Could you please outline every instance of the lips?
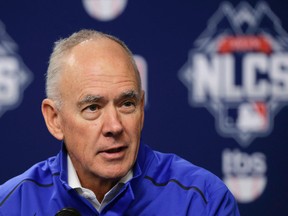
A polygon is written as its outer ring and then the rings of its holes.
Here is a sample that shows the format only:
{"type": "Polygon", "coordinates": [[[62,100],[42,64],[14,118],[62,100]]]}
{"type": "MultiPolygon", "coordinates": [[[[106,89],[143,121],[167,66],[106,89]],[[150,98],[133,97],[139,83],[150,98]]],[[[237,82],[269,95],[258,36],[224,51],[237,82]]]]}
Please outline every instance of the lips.
{"type": "Polygon", "coordinates": [[[117,147],[106,149],[99,151],[99,154],[104,158],[108,160],[116,160],[123,159],[125,155],[126,149],[129,147],[123,146],[119,146],[121,147],[117,147]]]}
{"type": "Polygon", "coordinates": [[[117,147],[119,148],[114,148],[102,151],[102,152],[111,153],[117,153],[122,151],[128,147],[117,147]]]}

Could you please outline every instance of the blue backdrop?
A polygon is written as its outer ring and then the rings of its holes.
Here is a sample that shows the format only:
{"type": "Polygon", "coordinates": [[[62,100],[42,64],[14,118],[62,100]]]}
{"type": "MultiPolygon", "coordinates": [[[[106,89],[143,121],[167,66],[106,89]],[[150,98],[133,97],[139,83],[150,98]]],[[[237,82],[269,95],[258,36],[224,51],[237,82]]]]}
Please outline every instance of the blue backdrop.
{"type": "Polygon", "coordinates": [[[261,2],[255,1],[233,1],[203,0],[199,1],[183,0],[179,1],[127,0],[84,0],[80,1],[58,0],[32,0],[28,1],[12,0],[0,0],[0,171],[0,184],[27,169],[33,164],[57,153],[61,144],[48,133],[40,110],[41,102],[45,96],[44,87],[44,79],[53,42],[83,28],[95,29],[115,35],[126,42],[133,52],[141,71],[144,86],[147,92],[145,113],[146,117],[142,139],[155,149],[165,152],[173,152],[198,165],[208,169],[223,179],[237,198],[241,215],[288,215],[288,166],[288,107],[288,34],[287,2],[277,0],[261,2]]]}

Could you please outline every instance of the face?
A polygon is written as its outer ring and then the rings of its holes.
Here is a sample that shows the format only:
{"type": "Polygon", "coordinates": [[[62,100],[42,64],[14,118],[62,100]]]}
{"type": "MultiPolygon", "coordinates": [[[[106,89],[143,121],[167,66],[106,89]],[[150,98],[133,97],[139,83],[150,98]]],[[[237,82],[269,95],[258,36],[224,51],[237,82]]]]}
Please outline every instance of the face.
{"type": "Polygon", "coordinates": [[[94,181],[97,179],[114,180],[123,177],[132,167],[136,159],[138,151],[141,131],[143,126],[144,110],[143,112],[144,101],[143,92],[139,90],[139,85],[136,78],[133,66],[123,48],[115,42],[108,39],[100,39],[98,40],[90,40],[82,43],[73,48],[67,58],[60,83],[60,92],[63,103],[57,115],[61,135],[63,138],[72,161],[75,167],[82,184],[90,179],[94,181]]]}

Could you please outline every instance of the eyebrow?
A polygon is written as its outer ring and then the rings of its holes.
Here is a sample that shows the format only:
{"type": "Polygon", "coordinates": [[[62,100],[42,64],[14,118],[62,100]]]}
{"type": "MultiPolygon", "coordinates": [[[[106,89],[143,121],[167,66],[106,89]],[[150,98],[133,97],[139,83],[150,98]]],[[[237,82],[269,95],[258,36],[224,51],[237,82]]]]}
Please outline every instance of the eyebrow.
{"type": "Polygon", "coordinates": [[[103,100],[104,98],[102,96],[96,95],[86,95],[85,97],[78,102],[77,101],[77,106],[80,107],[81,107],[86,104],[89,104],[96,103],[103,100]]]}
{"type": "Polygon", "coordinates": [[[139,93],[134,91],[135,90],[129,90],[125,92],[124,91],[121,95],[120,93],[120,96],[116,98],[116,101],[119,100],[132,98],[130,99],[136,99],[138,102],[140,99],[140,95],[139,93]]]}
{"type": "MultiPolygon", "coordinates": [[[[77,101],[77,106],[80,107],[81,107],[86,104],[89,104],[98,103],[105,100],[103,96],[97,95],[86,95],[85,97],[78,102],[77,101]]],[[[134,99],[138,101],[140,100],[140,95],[139,93],[134,91],[135,90],[129,90],[127,91],[122,93],[117,97],[116,97],[115,101],[120,101],[124,99],[134,99]]]]}

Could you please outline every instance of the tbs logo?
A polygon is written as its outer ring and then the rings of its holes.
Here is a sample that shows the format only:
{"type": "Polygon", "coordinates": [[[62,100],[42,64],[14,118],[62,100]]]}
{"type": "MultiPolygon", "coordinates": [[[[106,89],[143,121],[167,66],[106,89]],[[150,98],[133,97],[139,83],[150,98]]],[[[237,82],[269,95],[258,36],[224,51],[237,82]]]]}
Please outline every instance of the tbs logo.
{"type": "Polygon", "coordinates": [[[21,102],[24,90],[32,80],[32,74],[24,64],[21,58],[17,55],[16,51],[17,45],[9,36],[5,31],[4,25],[0,21],[0,117],[8,110],[16,108],[21,102]]]}
{"type": "Polygon", "coordinates": [[[285,30],[281,27],[279,20],[266,3],[259,3],[254,10],[247,2],[242,2],[234,9],[230,3],[224,2],[212,17],[208,23],[207,28],[194,43],[195,47],[190,53],[188,60],[179,73],[180,80],[185,84],[189,91],[189,102],[191,106],[205,107],[213,114],[216,119],[216,127],[218,132],[223,136],[235,138],[239,144],[245,147],[249,145],[256,137],[268,135],[273,128],[273,121],[275,116],[280,109],[288,103],[288,35],[285,30]]]}
{"type": "Polygon", "coordinates": [[[249,203],[254,201],[262,195],[267,185],[267,179],[266,174],[267,170],[266,157],[262,152],[256,152],[252,154],[244,153],[237,149],[232,150],[228,149],[224,149],[222,156],[222,168],[224,175],[223,179],[225,183],[229,188],[239,203],[249,203]]]}

